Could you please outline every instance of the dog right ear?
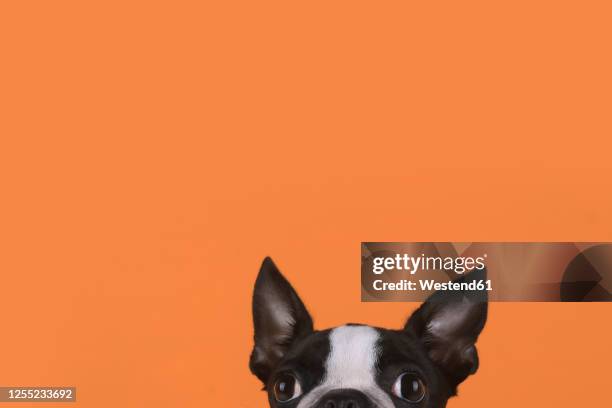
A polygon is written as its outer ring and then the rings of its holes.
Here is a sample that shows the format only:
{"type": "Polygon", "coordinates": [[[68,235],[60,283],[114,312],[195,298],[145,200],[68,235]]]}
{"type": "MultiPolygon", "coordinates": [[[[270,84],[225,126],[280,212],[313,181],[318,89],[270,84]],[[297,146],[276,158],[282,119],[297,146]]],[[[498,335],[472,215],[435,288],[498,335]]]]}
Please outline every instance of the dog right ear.
{"type": "Polygon", "coordinates": [[[313,332],[313,322],[307,310],[295,291],[289,283],[282,275],[271,259],[267,257],[263,262],[256,280],[254,291],[252,307],[254,326],[254,347],[250,359],[250,369],[265,385],[272,371],[285,354],[291,345],[298,339],[313,332]]]}
{"type": "MultiPolygon", "coordinates": [[[[488,296],[484,287],[482,290],[450,291],[445,290],[437,291],[426,300],[412,315],[405,326],[405,330],[412,332],[415,336],[421,340],[431,359],[447,376],[451,383],[455,387],[471,374],[475,373],[479,364],[477,351],[475,345],[478,337],[486,322],[488,306],[488,296]]],[[[459,283],[484,282],[486,278],[486,269],[476,269],[463,276],[453,282],[459,283]]]]}

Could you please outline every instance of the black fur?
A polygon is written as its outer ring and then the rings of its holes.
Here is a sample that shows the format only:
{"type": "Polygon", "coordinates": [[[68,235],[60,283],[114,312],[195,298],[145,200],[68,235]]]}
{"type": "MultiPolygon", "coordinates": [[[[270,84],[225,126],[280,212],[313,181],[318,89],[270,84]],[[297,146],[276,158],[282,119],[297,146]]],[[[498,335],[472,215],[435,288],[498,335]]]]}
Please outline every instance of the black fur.
{"type": "MultiPolygon", "coordinates": [[[[329,330],[314,332],[309,336],[296,343],[287,354],[280,364],[276,367],[265,385],[271,407],[275,407],[278,405],[274,399],[272,389],[274,381],[281,373],[289,371],[295,374],[300,382],[304,393],[308,392],[318,385],[323,379],[325,372],[324,364],[330,351],[329,330]]],[[[283,403],[283,407],[291,408],[297,406],[299,399],[293,402],[283,403]]]]}

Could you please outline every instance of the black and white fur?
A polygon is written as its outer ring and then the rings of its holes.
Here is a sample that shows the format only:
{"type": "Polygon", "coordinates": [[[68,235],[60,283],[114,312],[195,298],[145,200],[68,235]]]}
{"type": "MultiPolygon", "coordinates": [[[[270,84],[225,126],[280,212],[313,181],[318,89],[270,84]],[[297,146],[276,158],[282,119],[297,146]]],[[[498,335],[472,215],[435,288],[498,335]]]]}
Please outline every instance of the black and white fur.
{"type": "MultiPolygon", "coordinates": [[[[254,337],[255,343],[250,360],[251,371],[263,382],[271,407],[276,408],[438,408],[445,407],[448,399],[456,394],[457,386],[478,368],[478,358],[475,343],[485,324],[487,313],[487,291],[436,292],[413,313],[401,330],[392,330],[351,324],[320,331],[314,330],[312,318],[295,291],[279,271],[270,258],[265,258],[256,281],[253,299],[254,337]]],[[[483,269],[473,271],[459,278],[458,283],[485,279],[487,273],[483,269]]]]}

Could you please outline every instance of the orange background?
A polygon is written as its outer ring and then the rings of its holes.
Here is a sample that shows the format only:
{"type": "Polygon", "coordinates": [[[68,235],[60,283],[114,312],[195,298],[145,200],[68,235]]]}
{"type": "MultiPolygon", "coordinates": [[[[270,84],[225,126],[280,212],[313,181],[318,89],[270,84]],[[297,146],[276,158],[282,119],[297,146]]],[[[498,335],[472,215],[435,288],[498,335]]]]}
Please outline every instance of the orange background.
{"type": "MultiPolygon", "coordinates": [[[[250,293],[261,259],[271,254],[304,298],[320,328],[352,321],[399,328],[415,304],[360,304],[359,299],[359,241],[402,241],[612,241],[611,134],[611,8],[606,1],[406,2],[269,2],[3,1],[0,5],[0,178],[0,259],[1,283],[0,385],[77,385],[79,407],[265,407],[265,396],[246,367],[251,344],[250,293]]],[[[611,333],[609,304],[492,304],[489,323],[480,340],[481,370],[464,384],[449,407],[564,407],[608,404],[611,333]]]]}

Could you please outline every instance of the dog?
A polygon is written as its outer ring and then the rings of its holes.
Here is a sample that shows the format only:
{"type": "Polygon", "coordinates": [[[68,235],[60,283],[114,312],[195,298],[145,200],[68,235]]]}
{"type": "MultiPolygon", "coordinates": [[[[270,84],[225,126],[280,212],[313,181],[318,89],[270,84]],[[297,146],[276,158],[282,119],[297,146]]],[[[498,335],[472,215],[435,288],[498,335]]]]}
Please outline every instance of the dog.
{"type": "MultiPolygon", "coordinates": [[[[446,406],[448,399],[456,395],[458,385],[477,370],[479,362],[475,344],[486,322],[488,297],[485,291],[439,291],[434,293],[410,316],[401,330],[386,329],[356,324],[349,324],[325,330],[314,330],[312,318],[295,290],[283,276],[270,258],[265,258],[256,280],[253,297],[254,347],[250,357],[250,371],[263,382],[271,408],[441,408],[446,406]]],[[[486,269],[475,269],[459,277],[455,282],[468,282],[486,279],[486,269]]]]}

